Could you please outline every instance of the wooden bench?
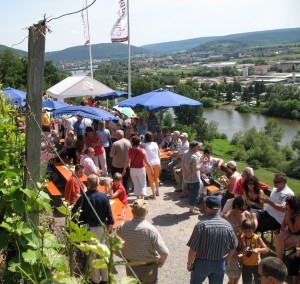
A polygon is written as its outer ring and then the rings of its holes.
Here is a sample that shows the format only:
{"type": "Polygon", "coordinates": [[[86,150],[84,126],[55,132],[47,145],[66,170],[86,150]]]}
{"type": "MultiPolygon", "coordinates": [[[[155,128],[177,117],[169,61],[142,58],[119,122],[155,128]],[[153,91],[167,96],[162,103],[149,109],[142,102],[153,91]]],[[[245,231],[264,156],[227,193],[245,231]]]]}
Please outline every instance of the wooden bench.
{"type": "Polygon", "coordinates": [[[45,188],[52,198],[53,203],[52,205],[56,207],[60,206],[62,202],[62,193],[60,191],[52,181],[45,183],[45,188]]]}
{"type": "Polygon", "coordinates": [[[48,191],[51,196],[62,196],[62,193],[60,191],[52,181],[48,182],[46,182],[45,185],[46,190],[48,191]]]}

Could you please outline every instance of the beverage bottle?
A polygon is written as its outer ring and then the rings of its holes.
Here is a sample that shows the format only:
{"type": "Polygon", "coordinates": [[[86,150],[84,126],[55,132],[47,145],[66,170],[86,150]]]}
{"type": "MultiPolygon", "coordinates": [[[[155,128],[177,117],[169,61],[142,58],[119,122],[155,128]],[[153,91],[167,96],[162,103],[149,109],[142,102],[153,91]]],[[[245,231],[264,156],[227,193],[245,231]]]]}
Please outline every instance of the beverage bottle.
{"type": "Polygon", "coordinates": [[[126,209],[125,205],[123,205],[121,211],[121,218],[124,219],[126,215],[126,209]]]}

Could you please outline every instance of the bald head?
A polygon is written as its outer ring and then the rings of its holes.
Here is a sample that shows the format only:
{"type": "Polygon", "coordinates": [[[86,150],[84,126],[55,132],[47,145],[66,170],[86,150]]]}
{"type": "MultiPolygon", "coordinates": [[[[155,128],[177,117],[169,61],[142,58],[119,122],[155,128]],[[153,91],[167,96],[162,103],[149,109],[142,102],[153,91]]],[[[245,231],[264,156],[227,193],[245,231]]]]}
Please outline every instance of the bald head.
{"type": "Polygon", "coordinates": [[[97,175],[93,174],[92,174],[88,176],[87,180],[87,184],[88,190],[96,190],[99,183],[99,179],[97,175]]]}

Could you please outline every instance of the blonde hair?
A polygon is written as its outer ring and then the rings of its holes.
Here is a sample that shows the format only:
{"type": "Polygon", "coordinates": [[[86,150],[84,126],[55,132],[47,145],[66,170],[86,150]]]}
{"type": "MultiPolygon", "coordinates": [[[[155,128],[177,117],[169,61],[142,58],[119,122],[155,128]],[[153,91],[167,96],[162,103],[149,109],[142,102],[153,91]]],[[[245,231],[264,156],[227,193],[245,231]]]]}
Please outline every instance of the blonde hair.
{"type": "Polygon", "coordinates": [[[122,174],[118,172],[116,172],[113,176],[113,180],[116,181],[121,181],[122,179],[122,174]]]}

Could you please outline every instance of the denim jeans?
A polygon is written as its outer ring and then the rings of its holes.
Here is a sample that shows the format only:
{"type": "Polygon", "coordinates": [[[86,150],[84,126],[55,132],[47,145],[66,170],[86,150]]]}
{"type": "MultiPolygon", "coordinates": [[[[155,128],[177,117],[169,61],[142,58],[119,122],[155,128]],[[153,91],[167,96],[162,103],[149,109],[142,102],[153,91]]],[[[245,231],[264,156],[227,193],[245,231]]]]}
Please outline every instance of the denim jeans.
{"type": "Polygon", "coordinates": [[[189,204],[190,206],[194,206],[199,202],[200,188],[200,182],[195,182],[197,183],[188,183],[189,195],[189,204]]]}
{"type": "Polygon", "coordinates": [[[217,260],[206,260],[198,259],[196,258],[194,262],[194,269],[191,274],[191,277],[190,284],[196,284],[203,283],[207,276],[209,280],[209,284],[223,284],[224,275],[225,271],[225,259],[217,260]]]}

